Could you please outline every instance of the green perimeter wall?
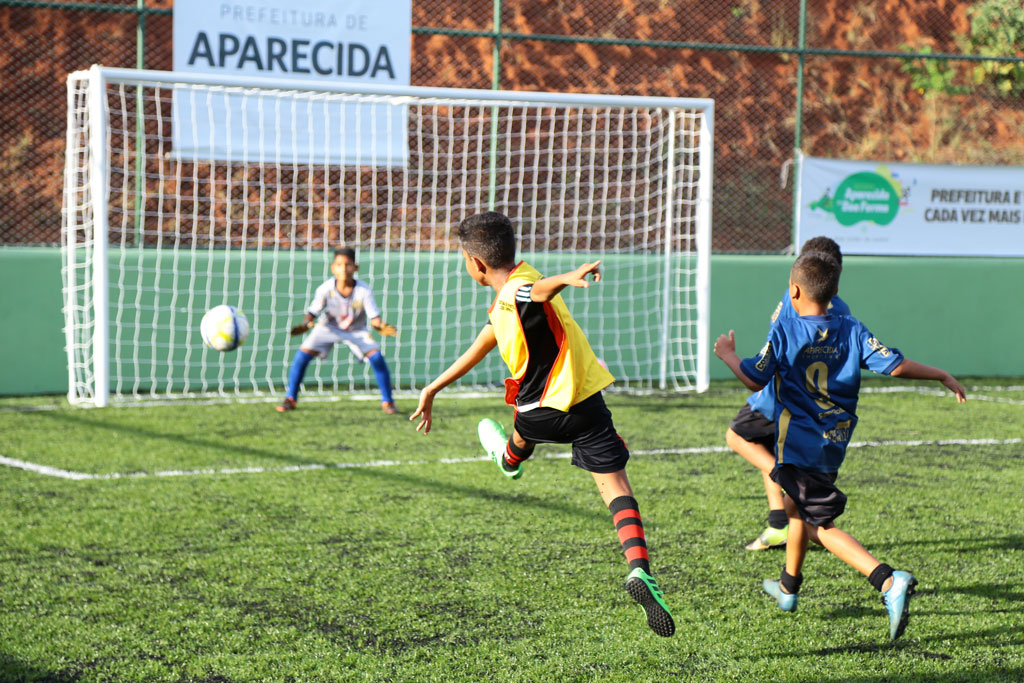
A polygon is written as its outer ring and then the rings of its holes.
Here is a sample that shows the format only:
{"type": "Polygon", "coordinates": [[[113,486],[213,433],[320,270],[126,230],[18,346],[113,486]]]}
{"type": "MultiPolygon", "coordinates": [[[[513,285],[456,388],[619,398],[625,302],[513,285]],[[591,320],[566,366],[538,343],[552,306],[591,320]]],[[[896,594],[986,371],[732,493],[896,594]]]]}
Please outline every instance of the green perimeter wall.
{"type": "MultiPolygon", "coordinates": [[[[922,362],[943,367],[960,376],[1024,376],[1024,356],[1015,345],[1024,335],[1024,259],[869,257],[846,257],[840,294],[882,342],[900,348],[907,356],[922,362]]],[[[64,342],[59,248],[0,248],[0,395],[66,394],[68,382],[64,342]]],[[[720,333],[735,329],[740,355],[752,355],[762,346],[770,315],[785,290],[791,256],[712,256],[711,330],[713,339],[720,333]]],[[[714,380],[730,376],[724,365],[712,357],[710,374],[714,380]]]]}

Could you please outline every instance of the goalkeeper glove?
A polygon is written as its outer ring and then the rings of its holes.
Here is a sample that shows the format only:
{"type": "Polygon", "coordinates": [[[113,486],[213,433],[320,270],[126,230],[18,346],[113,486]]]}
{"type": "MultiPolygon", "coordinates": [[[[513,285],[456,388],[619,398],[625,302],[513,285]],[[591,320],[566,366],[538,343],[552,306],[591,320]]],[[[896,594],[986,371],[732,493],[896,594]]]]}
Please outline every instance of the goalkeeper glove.
{"type": "Polygon", "coordinates": [[[303,334],[310,329],[315,325],[315,321],[309,321],[308,323],[304,323],[297,325],[290,330],[290,336],[297,336],[303,334]]]}
{"type": "Polygon", "coordinates": [[[382,322],[380,326],[377,330],[382,336],[386,336],[391,337],[396,336],[397,332],[397,328],[393,325],[389,323],[382,322]]]}

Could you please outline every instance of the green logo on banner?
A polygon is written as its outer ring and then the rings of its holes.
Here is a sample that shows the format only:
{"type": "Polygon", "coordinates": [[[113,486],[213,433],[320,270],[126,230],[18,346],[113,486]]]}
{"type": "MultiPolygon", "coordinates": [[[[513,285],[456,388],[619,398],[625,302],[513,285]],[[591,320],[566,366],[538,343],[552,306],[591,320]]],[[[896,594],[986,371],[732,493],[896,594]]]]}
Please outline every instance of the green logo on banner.
{"type": "Polygon", "coordinates": [[[811,203],[809,208],[822,210],[833,214],[841,225],[850,226],[862,221],[869,221],[881,225],[889,225],[898,213],[902,188],[901,183],[892,177],[887,167],[880,166],[876,173],[860,172],[849,176],[840,183],[833,197],[827,190],[821,198],[811,203]]]}

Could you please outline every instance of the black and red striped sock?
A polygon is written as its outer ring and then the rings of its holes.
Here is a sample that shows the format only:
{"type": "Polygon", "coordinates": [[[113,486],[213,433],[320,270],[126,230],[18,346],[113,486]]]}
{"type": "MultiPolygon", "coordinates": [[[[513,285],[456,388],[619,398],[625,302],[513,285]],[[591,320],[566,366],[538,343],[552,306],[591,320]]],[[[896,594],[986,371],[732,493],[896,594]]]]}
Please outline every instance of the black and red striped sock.
{"type": "Polygon", "coordinates": [[[519,448],[513,442],[511,437],[507,442],[503,462],[503,466],[506,470],[511,471],[515,470],[520,464],[531,456],[535,448],[535,444],[530,444],[525,448],[519,448]]]}
{"type": "Polygon", "coordinates": [[[650,574],[649,559],[642,521],[639,511],[637,502],[632,496],[621,496],[610,502],[609,507],[624,554],[631,570],[639,567],[650,574]]]}

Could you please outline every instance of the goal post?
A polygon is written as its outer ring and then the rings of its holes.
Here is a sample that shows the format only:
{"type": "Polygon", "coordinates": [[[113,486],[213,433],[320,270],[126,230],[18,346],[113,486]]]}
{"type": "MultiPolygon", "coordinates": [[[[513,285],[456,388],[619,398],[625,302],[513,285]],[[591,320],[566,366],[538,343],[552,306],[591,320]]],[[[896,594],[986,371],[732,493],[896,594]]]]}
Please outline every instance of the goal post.
{"type": "MultiPolygon", "coordinates": [[[[507,214],[517,229],[519,256],[547,274],[568,270],[587,260],[602,260],[603,281],[588,290],[563,291],[563,296],[600,357],[625,389],[705,390],[708,382],[713,108],[712,100],[334,84],[95,67],[69,75],[62,242],[62,272],[70,402],[100,406],[118,402],[210,396],[280,395],[300,340],[287,332],[301,318],[316,286],[327,279],[334,247],[356,248],[360,279],[366,280],[399,336],[380,340],[397,390],[418,390],[455,359],[483,326],[493,294],[466,277],[454,230],[467,215],[490,209],[507,214]],[[244,311],[252,327],[247,343],[232,353],[219,353],[202,345],[198,323],[206,310],[224,302],[244,311]]],[[[308,369],[304,393],[375,391],[375,375],[342,347],[308,369]]],[[[496,387],[506,371],[494,353],[459,382],[465,388],[496,387]]]]}

